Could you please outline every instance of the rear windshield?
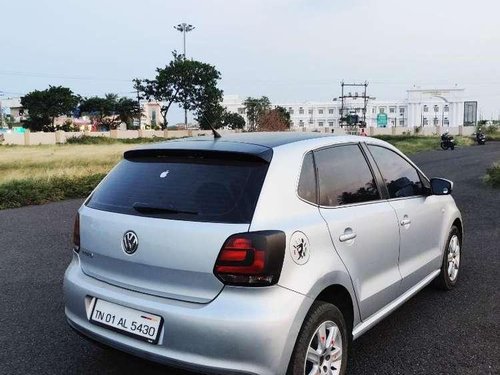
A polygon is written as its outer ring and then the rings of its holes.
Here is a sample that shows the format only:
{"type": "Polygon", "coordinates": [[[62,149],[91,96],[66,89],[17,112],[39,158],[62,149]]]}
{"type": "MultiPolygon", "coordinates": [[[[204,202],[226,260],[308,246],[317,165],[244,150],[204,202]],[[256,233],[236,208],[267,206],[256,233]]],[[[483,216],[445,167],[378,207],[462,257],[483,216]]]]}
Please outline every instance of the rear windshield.
{"type": "Polygon", "coordinates": [[[87,202],[87,206],[95,209],[132,215],[195,221],[233,223],[250,223],[267,170],[268,164],[264,162],[219,160],[156,158],[131,160],[123,160],[112,170],[87,202]]]}

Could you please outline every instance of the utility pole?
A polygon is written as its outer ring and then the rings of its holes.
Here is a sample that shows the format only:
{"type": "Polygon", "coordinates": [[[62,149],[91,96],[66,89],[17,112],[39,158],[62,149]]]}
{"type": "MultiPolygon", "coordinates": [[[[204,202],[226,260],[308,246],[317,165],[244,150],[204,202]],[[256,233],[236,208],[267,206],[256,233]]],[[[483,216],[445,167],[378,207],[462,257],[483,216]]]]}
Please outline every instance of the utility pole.
{"type": "MultiPolygon", "coordinates": [[[[183,55],[184,61],[186,58],[186,33],[191,31],[195,28],[192,24],[182,23],[175,26],[174,25],[174,29],[183,33],[183,55]]],[[[184,118],[185,128],[187,129],[188,122],[187,121],[187,110],[188,109],[184,108],[184,118]]],[[[186,106],[187,105],[183,106],[186,107],[186,106]]]]}
{"type": "MultiPolygon", "coordinates": [[[[350,115],[350,111],[354,111],[356,115],[360,110],[362,114],[362,119],[360,122],[358,118],[358,120],[354,127],[356,131],[358,126],[366,127],[366,115],[368,100],[373,98],[367,95],[368,82],[366,81],[363,83],[346,83],[343,81],[341,81],[341,97],[340,122],[343,123],[348,117],[350,115]],[[351,92],[346,95],[344,91],[344,87],[363,87],[363,94],[359,96],[356,91],[353,96],[351,92]],[[355,100],[362,99],[363,106],[359,107],[355,100]],[[347,99],[354,99],[353,104],[354,106],[347,104],[347,99]]],[[[353,127],[353,124],[348,124],[348,126],[353,127]]],[[[351,128],[350,131],[354,131],[351,128]]]]}
{"type": "MultiPolygon", "coordinates": [[[[4,120],[3,107],[1,99],[0,100],[0,128],[3,128],[4,120]]],[[[2,91],[0,91],[0,97],[4,95],[2,91]]]]}

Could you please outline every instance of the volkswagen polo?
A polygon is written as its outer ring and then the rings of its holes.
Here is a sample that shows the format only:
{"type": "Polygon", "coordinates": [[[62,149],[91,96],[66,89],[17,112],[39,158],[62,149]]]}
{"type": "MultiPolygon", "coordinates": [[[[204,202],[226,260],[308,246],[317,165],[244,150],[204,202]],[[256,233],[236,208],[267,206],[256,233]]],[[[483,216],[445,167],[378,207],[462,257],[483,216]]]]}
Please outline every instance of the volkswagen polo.
{"type": "Polygon", "coordinates": [[[327,136],[314,133],[260,133],[231,135],[220,138],[198,137],[146,146],[125,152],[123,160],[107,175],[80,208],[75,220],[73,256],[64,278],[65,312],[69,325],[84,336],[126,352],[169,365],[219,374],[345,374],[350,344],[432,281],[442,289],[452,289],[458,280],[463,234],[462,218],[451,195],[453,184],[445,179],[426,177],[419,168],[393,146],[378,139],[352,136],[327,136]]]}

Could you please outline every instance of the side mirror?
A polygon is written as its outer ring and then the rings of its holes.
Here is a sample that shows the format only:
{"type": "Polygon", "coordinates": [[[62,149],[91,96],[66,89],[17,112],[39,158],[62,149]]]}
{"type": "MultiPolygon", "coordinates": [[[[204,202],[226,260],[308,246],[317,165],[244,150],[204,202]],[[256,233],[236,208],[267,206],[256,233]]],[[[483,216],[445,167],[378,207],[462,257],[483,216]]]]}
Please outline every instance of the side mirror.
{"type": "Polygon", "coordinates": [[[451,193],[453,189],[453,182],[449,180],[441,178],[431,178],[430,181],[432,194],[435,195],[446,195],[451,194],[451,193]]]}

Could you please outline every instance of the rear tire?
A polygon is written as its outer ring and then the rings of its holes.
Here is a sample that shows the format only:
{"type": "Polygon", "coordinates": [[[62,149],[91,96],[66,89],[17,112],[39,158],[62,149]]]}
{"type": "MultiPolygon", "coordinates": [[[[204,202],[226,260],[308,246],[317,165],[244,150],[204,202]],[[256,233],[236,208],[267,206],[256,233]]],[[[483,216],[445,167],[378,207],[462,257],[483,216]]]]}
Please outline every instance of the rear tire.
{"type": "Polygon", "coordinates": [[[457,282],[460,267],[462,258],[462,238],[460,232],[456,226],[452,226],[446,243],[441,267],[441,271],[434,281],[434,285],[438,288],[444,290],[450,290],[454,288],[457,282]]]}
{"type": "Polygon", "coordinates": [[[345,375],[346,371],[350,336],[347,331],[347,326],[344,318],[340,310],[332,304],[319,301],[314,302],[303,323],[296,342],[288,368],[287,375],[304,375],[315,374],[320,375],[324,374],[345,375]]]}
{"type": "Polygon", "coordinates": [[[444,142],[441,142],[440,146],[443,150],[447,150],[448,148],[445,144],[444,142]]]}

